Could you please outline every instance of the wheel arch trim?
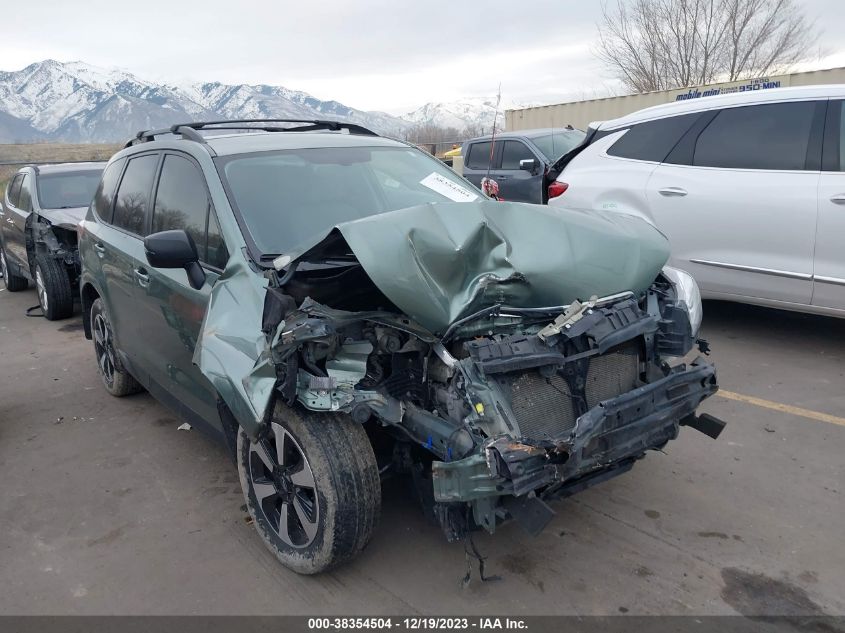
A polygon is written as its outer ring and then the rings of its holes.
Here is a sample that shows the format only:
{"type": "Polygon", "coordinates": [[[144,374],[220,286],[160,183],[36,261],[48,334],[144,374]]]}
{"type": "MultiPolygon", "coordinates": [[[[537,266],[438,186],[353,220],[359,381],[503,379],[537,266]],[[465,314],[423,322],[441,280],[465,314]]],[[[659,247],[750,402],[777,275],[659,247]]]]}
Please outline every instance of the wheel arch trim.
{"type": "Polygon", "coordinates": [[[96,283],[83,274],[80,278],[79,285],[80,299],[82,310],[82,315],[84,335],[87,340],[93,340],[90,316],[91,308],[96,298],[102,299],[104,303],[103,295],[96,283]]]}

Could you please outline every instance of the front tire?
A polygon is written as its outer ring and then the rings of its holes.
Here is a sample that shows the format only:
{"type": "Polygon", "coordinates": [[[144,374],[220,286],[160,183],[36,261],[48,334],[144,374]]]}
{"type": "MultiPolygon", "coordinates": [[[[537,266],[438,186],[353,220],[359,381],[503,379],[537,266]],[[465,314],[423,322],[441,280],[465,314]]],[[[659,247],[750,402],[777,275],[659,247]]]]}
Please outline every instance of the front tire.
{"type": "Polygon", "coordinates": [[[127,370],[123,367],[115,346],[112,327],[101,298],[97,298],[92,305],[90,313],[90,320],[98,370],[105,388],[112,396],[121,397],[139,392],[144,389],[127,370]]]}
{"type": "Polygon", "coordinates": [[[61,261],[40,255],[36,257],[35,272],[36,289],[42,311],[46,319],[51,321],[63,319],[72,316],[73,310],[73,297],[71,285],[67,270],[61,261]]]}
{"type": "Polygon", "coordinates": [[[254,444],[243,430],[239,429],[237,446],[238,470],[248,509],[261,539],[283,565],[301,574],[317,574],[355,558],[369,542],[380,513],[381,491],[378,469],[372,447],[363,427],[346,416],[334,414],[317,414],[279,405],[267,433],[254,444]]]}
{"type": "Polygon", "coordinates": [[[2,272],[3,279],[6,289],[10,292],[18,292],[28,288],[28,280],[11,272],[8,266],[7,260],[4,248],[0,244],[0,272],[2,272]]]}

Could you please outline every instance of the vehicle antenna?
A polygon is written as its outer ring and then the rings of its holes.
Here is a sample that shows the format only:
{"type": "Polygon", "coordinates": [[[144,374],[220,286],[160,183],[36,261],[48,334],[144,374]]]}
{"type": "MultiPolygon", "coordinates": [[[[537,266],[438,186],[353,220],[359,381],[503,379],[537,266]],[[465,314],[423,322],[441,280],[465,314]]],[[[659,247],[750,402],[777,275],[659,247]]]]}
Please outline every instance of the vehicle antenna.
{"type": "Polygon", "coordinates": [[[490,157],[488,163],[486,178],[489,179],[489,176],[493,158],[494,152],[497,117],[499,107],[501,99],[501,83],[499,83],[496,105],[495,107],[491,139],[490,157]]]}

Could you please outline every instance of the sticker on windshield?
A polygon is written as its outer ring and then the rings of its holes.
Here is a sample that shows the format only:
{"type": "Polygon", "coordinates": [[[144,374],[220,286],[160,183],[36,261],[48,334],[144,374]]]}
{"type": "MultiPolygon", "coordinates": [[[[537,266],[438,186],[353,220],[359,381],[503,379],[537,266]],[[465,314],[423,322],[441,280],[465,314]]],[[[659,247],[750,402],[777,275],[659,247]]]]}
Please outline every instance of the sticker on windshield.
{"type": "Polygon", "coordinates": [[[467,202],[475,200],[479,197],[470,190],[434,172],[429,175],[420,181],[421,184],[453,201],[460,202],[467,202]]]}

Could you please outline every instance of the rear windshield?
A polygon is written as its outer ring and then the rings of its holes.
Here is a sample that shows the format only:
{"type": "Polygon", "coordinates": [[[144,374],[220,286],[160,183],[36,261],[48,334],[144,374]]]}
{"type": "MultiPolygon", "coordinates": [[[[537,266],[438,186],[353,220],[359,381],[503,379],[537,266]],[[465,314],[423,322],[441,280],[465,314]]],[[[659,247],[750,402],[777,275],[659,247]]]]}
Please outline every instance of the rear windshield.
{"type": "Polygon", "coordinates": [[[58,209],[82,207],[88,207],[100,182],[103,169],[93,169],[84,171],[68,173],[39,174],[37,181],[38,185],[38,199],[42,209],[58,209]]]}
{"type": "Polygon", "coordinates": [[[428,203],[445,202],[467,202],[481,198],[481,193],[438,160],[417,149],[402,147],[344,147],[297,149],[234,156],[218,159],[218,167],[249,235],[260,253],[264,255],[284,254],[307,239],[324,233],[337,224],[386,212],[428,203]]]}
{"type": "Polygon", "coordinates": [[[583,141],[585,134],[582,130],[561,130],[561,131],[534,137],[529,137],[531,141],[544,155],[549,161],[554,161],[583,141]]]}

